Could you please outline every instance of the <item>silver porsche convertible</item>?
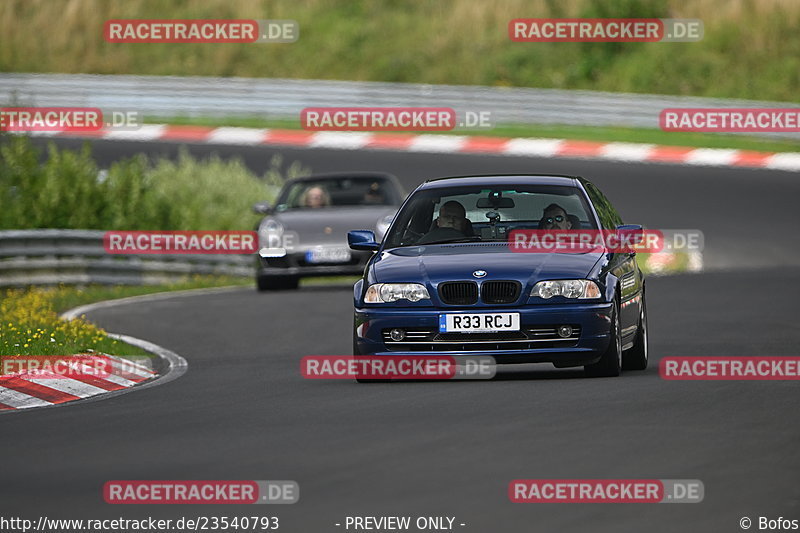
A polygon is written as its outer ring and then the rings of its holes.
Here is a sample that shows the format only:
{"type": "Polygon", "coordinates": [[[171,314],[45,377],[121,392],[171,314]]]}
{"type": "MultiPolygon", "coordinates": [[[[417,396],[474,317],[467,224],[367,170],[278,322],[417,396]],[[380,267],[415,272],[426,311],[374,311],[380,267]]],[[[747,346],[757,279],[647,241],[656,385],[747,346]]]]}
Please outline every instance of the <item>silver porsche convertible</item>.
{"type": "Polygon", "coordinates": [[[256,286],[260,290],[296,289],[301,277],[339,275],[361,275],[372,252],[353,251],[347,245],[347,232],[354,229],[374,229],[377,240],[382,238],[405,195],[397,178],[390,174],[371,172],[350,172],[316,175],[288,180],[280,192],[274,206],[264,203],[256,204],[253,208],[255,212],[264,216],[258,227],[259,251],[256,260],[256,286]]]}

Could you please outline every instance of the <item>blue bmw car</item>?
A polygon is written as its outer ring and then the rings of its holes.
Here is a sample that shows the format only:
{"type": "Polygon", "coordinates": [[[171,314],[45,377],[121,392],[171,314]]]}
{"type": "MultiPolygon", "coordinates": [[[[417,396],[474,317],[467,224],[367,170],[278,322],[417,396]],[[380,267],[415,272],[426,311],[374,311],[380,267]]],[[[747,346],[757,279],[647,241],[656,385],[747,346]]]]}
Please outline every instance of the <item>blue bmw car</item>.
{"type": "Polygon", "coordinates": [[[354,286],[353,350],[355,355],[394,356],[489,355],[499,364],[548,362],[559,368],[583,366],[588,376],[618,376],[622,369],[641,370],[648,365],[648,349],[645,280],[632,252],[589,250],[522,253],[512,249],[509,237],[515,230],[574,229],[619,232],[641,231],[641,226],[623,225],[620,215],[597,187],[582,177],[543,175],[495,175],[440,178],[425,182],[407,197],[380,244],[371,231],[350,231],[347,239],[351,249],[375,251],[361,278],[354,286]]]}

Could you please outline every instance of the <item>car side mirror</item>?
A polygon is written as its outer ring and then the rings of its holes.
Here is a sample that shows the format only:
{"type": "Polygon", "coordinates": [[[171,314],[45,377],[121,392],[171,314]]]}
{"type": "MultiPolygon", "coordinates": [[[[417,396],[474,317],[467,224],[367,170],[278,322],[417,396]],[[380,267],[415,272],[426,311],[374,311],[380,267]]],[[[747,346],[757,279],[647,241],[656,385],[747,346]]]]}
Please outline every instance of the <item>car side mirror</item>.
{"type": "Polygon", "coordinates": [[[631,256],[635,255],[634,247],[640,244],[644,241],[644,231],[643,226],[634,224],[626,224],[617,226],[616,230],[619,241],[625,244],[622,251],[626,252],[631,256]]]}
{"type": "Polygon", "coordinates": [[[351,249],[365,251],[377,251],[381,244],[375,241],[375,235],[373,231],[365,230],[348,231],[348,244],[351,249]]]}
{"type": "Polygon", "coordinates": [[[252,210],[255,214],[264,215],[270,214],[271,210],[272,210],[271,205],[267,202],[260,202],[253,205],[252,210]]]}
{"type": "Polygon", "coordinates": [[[643,226],[634,224],[623,224],[616,227],[618,236],[625,239],[628,242],[632,244],[640,244],[644,239],[644,230],[643,226]]]}

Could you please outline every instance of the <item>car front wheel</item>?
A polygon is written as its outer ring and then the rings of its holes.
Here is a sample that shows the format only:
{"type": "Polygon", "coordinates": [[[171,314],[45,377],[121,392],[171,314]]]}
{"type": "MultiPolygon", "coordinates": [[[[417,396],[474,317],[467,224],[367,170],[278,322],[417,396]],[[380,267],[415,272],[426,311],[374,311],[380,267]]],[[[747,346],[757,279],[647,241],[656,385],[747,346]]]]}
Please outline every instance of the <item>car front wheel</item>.
{"type": "Polygon", "coordinates": [[[647,368],[649,359],[648,348],[648,342],[647,319],[645,299],[643,295],[637,331],[633,346],[623,354],[623,368],[626,370],[643,370],[647,368]]]}

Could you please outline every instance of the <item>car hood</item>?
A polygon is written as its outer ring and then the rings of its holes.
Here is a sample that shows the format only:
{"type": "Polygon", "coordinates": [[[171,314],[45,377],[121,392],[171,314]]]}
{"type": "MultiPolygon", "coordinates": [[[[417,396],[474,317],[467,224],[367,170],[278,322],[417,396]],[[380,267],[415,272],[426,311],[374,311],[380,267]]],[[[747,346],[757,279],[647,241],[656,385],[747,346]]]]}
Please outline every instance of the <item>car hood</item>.
{"type": "MultiPolygon", "coordinates": [[[[394,215],[397,207],[389,206],[358,206],[350,208],[297,209],[274,213],[271,218],[281,223],[285,231],[298,233],[298,244],[302,247],[323,244],[338,244],[347,245],[347,231],[360,229],[375,231],[377,222],[387,216],[394,215]]],[[[380,239],[382,235],[375,236],[380,239]]]]}
{"type": "Polygon", "coordinates": [[[525,285],[548,279],[587,278],[603,253],[527,253],[511,251],[506,243],[458,243],[460,244],[405,247],[385,251],[373,262],[373,275],[376,282],[424,282],[433,286],[443,281],[456,280],[478,280],[472,273],[478,270],[487,272],[483,280],[499,279],[506,280],[518,280],[525,285]]]}

